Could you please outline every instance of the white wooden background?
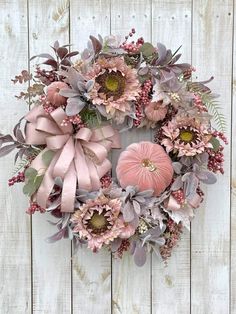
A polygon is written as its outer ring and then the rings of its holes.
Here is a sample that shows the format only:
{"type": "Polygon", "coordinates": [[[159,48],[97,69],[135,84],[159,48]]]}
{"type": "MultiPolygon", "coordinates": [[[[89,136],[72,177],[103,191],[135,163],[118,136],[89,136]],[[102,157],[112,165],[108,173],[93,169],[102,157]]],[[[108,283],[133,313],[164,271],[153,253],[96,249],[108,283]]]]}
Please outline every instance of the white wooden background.
{"type": "MultiPolygon", "coordinates": [[[[27,201],[21,194],[21,185],[8,190],[7,181],[12,171],[12,160],[8,157],[0,160],[0,261],[0,314],[42,313],[57,314],[188,314],[221,314],[236,313],[236,130],[236,61],[233,53],[236,49],[234,37],[234,16],[235,12],[234,0],[29,0],[0,0],[0,131],[9,132],[19,117],[26,113],[27,106],[13,97],[21,88],[11,84],[10,80],[23,69],[29,69],[28,57],[41,52],[47,52],[51,43],[58,39],[63,44],[71,42],[80,50],[85,46],[89,34],[118,34],[125,35],[132,27],[136,28],[138,34],[155,43],[160,41],[174,50],[182,43],[183,61],[192,63],[197,69],[196,77],[201,80],[207,79],[211,74],[216,77],[211,85],[221,96],[222,108],[228,122],[227,136],[231,142],[226,149],[225,168],[225,175],[219,177],[218,183],[206,191],[207,200],[198,212],[197,216],[192,225],[190,234],[186,232],[179,246],[175,251],[167,267],[160,263],[154,255],[149,258],[145,266],[141,269],[134,266],[132,258],[126,257],[122,261],[112,259],[109,253],[101,252],[95,257],[84,249],[74,256],[68,239],[53,245],[45,243],[44,239],[53,231],[46,221],[45,215],[36,215],[31,218],[23,212],[27,207],[27,201]]],[[[142,138],[150,138],[150,133],[143,134],[136,132],[123,139],[123,145],[142,138]]]]}

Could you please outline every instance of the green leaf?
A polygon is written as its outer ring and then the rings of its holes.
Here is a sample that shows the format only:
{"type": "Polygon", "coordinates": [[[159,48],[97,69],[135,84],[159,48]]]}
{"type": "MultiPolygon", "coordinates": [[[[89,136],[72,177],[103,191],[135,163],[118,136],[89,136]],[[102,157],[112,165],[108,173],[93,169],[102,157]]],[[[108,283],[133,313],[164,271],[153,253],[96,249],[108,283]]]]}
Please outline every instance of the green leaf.
{"type": "Polygon", "coordinates": [[[28,181],[27,185],[26,183],[25,186],[23,188],[23,192],[24,194],[29,196],[29,197],[33,195],[35,193],[36,189],[35,185],[34,185],[33,181],[29,180],[31,181],[28,181]]]}
{"type": "Polygon", "coordinates": [[[42,155],[42,159],[46,167],[48,167],[53,158],[55,154],[55,152],[53,151],[49,150],[47,151],[42,155]]]}
{"type": "Polygon", "coordinates": [[[40,186],[44,177],[44,175],[39,175],[38,177],[37,175],[34,181],[34,185],[36,189],[37,190],[40,186]]]}
{"type": "Polygon", "coordinates": [[[213,137],[212,137],[210,141],[211,145],[212,143],[213,149],[215,152],[218,151],[220,144],[219,140],[217,138],[213,137]]]}
{"type": "Polygon", "coordinates": [[[142,54],[146,57],[150,57],[154,52],[155,54],[155,49],[153,45],[150,43],[147,42],[145,43],[140,47],[139,51],[143,53],[142,54]]]}
{"type": "Polygon", "coordinates": [[[25,177],[29,180],[33,179],[31,180],[33,180],[37,174],[38,173],[36,169],[29,167],[31,168],[28,168],[26,169],[24,175],[25,173],[25,177]]]}

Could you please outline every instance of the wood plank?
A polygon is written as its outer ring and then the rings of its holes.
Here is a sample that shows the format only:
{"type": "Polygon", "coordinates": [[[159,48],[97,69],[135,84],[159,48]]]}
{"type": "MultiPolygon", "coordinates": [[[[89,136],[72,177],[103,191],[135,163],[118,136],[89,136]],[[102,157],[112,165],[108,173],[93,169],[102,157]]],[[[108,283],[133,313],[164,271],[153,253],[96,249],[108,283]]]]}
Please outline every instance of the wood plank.
{"type": "MultiPolygon", "coordinates": [[[[236,55],[236,31],[235,29],[236,21],[234,21],[234,35],[233,56],[233,65],[232,98],[232,116],[231,127],[232,125],[231,132],[231,141],[232,139],[231,146],[232,151],[231,166],[231,281],[230,279],[231,285],[231,314],[236,313],[236,240],[235,242],[236,236],[236,165],[236,136],[235,138],[236,130],[236,55]]],[[[236,15],[236,5],[234,5],[234,12],[230,13],[234,15],[234,20],[236,15]]]]}
{"type": "MultiPolygon", "coordinates": [[[[0,244],[0,305],[1,313],[31,313],[31,248],[30,217],[24,213],[27,208],[27,201],[22,192],[22,185],[19,184],[9,190],[7,182],[12,175],[14,154],[0,160],[1,177],[0,182],[1,187],[0,192],[0,203],[1,221],[0,244]]],[[[0,105],[1,110],[0,121],[0,133],[11,133],[13,128],[17,122],[27,111],[27,105],[22,101],[18,101],[13,95],[19,95],[23,87],[19,85],[15,86],[10,80],[20,73],[22,69],[28,69],[28,63],[27,61],[28,51],[27,8],[26,1],[14,0],[5,1],[1,0],[0,3],[1,16],[0,21],[0,42],[1,82],[0,105]]]]}
{"type": "MultiPolygon", "coordinates": [[[[169,313],[171,308],[171,313],[189,313],[190,307],[190,234],[188,230],[185,230],[178,247],[175,248],[172,255],[168,261],[168,265],[166,266],[158,259],[153,255],[152,280],[152,285],[153,289],[152,293],[153,313],[169,313]]],[[[180,62],[184,62],[191,63],[191,0],[175,1],[167,0],[169,1],[153,1],[153,43],[161,42],[174,51],[182,44],[180,51],[182,55],[180,62]]]]}
{"type": "MultiPolygon", "coordinates": [[[[68,240],[62,240],[54,244],[49,244],[45,242],[46,238],[56,232],[56,229],[51,226],[47,221],[47,219],[53,220],[51,215],[37,213],[33,216],[32,235],[33,257],[33,309],[34,313],[71,313],[71,242],[68,240]]],[[[69,44],[69,1],[65,0],[42,1],[34,0],[29,0],[29,34],[30,56],[44,52],[52,52],[50,47],[57,39],[62,44],[69,44]]]]}
{"type": "MultiPolygon", "coordinates": [[[[205,199],[206,200],[192,224],[191,253],[191,276],[192,280],[191,289],[192,302],[191,307],[192,314],[209,313],[230,313],[229,304],[230,293],[229,288],[230,254],[230,144],[225,150],[225,172],[224,176],[218,176],[218,182],[213,186],[206,189],[205,199]]],[[[193,0],[193,63],[197,70],[196,74],[199,80],[206,80],[212,75],[216,78],[210,85],[215,91],[221,95],[220,100],[222,104],[222,110],[228,122],[228,126],[226,134],[230,139],[231,101],[231,80],[232,58],[232,32],[233,0],[222,1],[222,0],[199,1],[193,0]]]]}
{"type": "MultiPolygon", "coordinates": [[[[84,247],[73,256],[73,309],[74,313],[111,313],[111,258],[110,253],[104,250],[101,251],[96,255],[84,247]]],[[[71,0],[70,9],[71,25],[70,23],[71,35],[71,43],[73,44],[73,48],[78,49],[81,51],[85,48],[90,35],[96,36],[99,32],[102,36],[110,34],[110,4],[109,0],[101,1],[95,0],[81,1],[71,0]]]]}
{"type": "MultiPolygon", "coordinates": [[[[132,256],[125,254],[122,260],[117,259],[113,259],[112,268],[112,292],[113,314],[123,313],[121,314],[138,313],[147,314],[151,312],[151,257],[149,256],[146,263],[142,268],[138,268],[134,263],[132,256]]],[[[145,38],[145,40],[151,40],[151,8],[150,1],[117,1],[111,0],[111,34],[120,35],[124,38],[129,33],[132,28],[136,29],[134,40],[141,36],[145,38]]],[[[114,151],[112,154],[112,162],[115,169],[120,152],[126,148],[130,143],[137,142],[144,140],[151,140],[151,132],[144,130],[136,130],[134,129],[122,134],[121,137],[122,149],[114,151]]],[[[113,175],[116,174],[114,170],[113,175]]]]}

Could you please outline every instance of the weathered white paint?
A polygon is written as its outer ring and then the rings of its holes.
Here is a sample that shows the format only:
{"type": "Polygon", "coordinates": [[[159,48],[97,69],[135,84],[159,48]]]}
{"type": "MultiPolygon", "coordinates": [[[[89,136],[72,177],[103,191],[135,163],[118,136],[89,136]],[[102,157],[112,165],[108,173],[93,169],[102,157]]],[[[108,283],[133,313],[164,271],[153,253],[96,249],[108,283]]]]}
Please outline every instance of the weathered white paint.
{"type": "MultiPolygon", "coordinates": [[[[57,231],[52,229],[50,224],[45,219],[54,220],[51,215],[45,216],[40,214],[32,216],[32,245],[33,249],[32,278],[32,299],[33,309],[35,313],[70,313],[71,305],[71,246],[69,241],[65,240],[60,241],[52,245],[45,242],[46,237],[57,231]]],[[[57,39],[61,44],[69,43],[69,1],[45,1],[31,0],[28,5],[29,15],[29,47],[30,57],[47,51],[53,54],[53,50],[49,51],[49,45],[53,45],[57,39]]],[[[43,60],[36,58],[31,63],[31,71],[33,71],[35,63],[39,63],[43,60]]]]}
{"type": "MultiPolygon", "coordinates": [[[[147,264],[141,269],[133,265],[132,257],[126,256],[124,260],[112,260],[108,252],[102,251],[93,258],[92,253],[82,249],[71,258],[71,244],[67,240],[51,245],[43,241],[53,230],[47,223],[44,215],[36,214],[32,220],[32,235],[29,216],[23,214],[27,204],[26,199],[22,196],[20,185],[9,191],[6,183],[12,168],[9,157],[0,160],[1,177],[0,206],[2,220],[1,225],[0,313],[7,313],[94,314],[120,313],[125,314],[142,313],[164,314],[168,313],[219,314],[236,313],[236,241],[236,174],[235,169],[236,143],[234,135],[226,151],[226,172],[224,177],[220,176],[217,185],[206,190],[207,200],[199,211],[192,225],[191,237],[186,231],[180,244],[175,250],[167,268],[160,263],[155,256],[149,257],[147,264]],[[232,171],[231,216],[230,222],[230,167],[232,171]],[[230,259],[230,242],[232,250],[230,259]],[[33,250],[31,254],[31,238],[33,250]],[[232,161],[230,154],[232,146],[232,161]]],[[[70,42],[74,44],[73,48],[81,50],[86,44],[89,34],[117,34],[126,35],[133,26],[137,29],[136,39],[139,35],[154,42],[161,41],[173,50],[182,44],[183,62],[192,62],[197,68],[196,76],[206,80],[212,73],[216,80],[210,85],[221,94],[222,107],[228,121],[227,137],[236,132],[235,87],[235,59],[234,63],[234,89],[231,86],[233,43],[233,0],[150,0],[146,1],[140,0],[89,0],[85,1],[69,0],[55,0],[49,1],[37,0],[0,0],[0,59],[3,71],[0,81],[0,105],[1,109],[0,128],[2,132],[9,132],[17,120],[28,108],[13,97],[21,88],[10,84],[10,79],[22,69],[28,67],[28,44],[30,55],[48,50],[48,46],[57,39],[64,44],[70,42]],[[233,111],[231,115],[231,94],[234,90],[233,111]],[[7,66],[9,60],[16,60],[13,66],[7,66]],[[231,116],[233,121],[231,131],[231,116]]],[[[150,138],[152,134],[135,131],[122,137],[123,148],[132,142],[150,138]]],[[[116,162],[119,152],[113,152],[111,161],[116,162]]]]}
{"type": "MultiPolygon", "coordinates": [[[[180,242],[179,247],[174,250],[172,258],[168,261],[168,267],[165,266],[157,257],[153,255],[152,282],[152,293],[153,313],[158,313],[165,314],[169,313],[171,308],[171,313],[176,314],[182,313],[185,314],[189,313],[190,307],[190,233],[185,231],[180,242]]],[[[159,42],[163,43],[174,51],[182,44],[181,52],[182,56],[179,62],[187,62],[191,63],[191,0],[179,1],[164,0],[160,1],[153,1],[152,17],[153,15],[153,29],[152,42],[155,43],[159,42]]]]}
{"type": "MultiPolygon", "coordinates": [[[[31,236],[31,232],[30,217],[24,213],[28,205],[26,199],[22,194],[20,185],[9,190],[7,183],[8,179],[12,175],[13,159],[14,155],[12,155],[0,160],[0,211],[1,215],[0,240],[0,312],[4,313],[17,313],[22,314],[24,313],[31,314],[31,252],[30,248],[31,236]]],[[[27,6],[25,1],[12,0],[14,1],[0,1],[0,62],[1,66],[0,93],[0,106],[1,110],[0,119],[0,128],[2,133],[9,133],[12,128],[23,114],[27,112],[27,105],[22,101],[18,101],[14,96],[20,93],[21,87],[13,85],[11,79],[23,69],[27,69],[28,63],[28,41],[27,18],[27,6]]]]}
{"type": "MultiPolygon", "coordinates": [[[[230,313],[230,292],[229,288],[230,272],[230,145],[226,148],[225,155],[225,176],[219,176],[218,183],[211,187],[205,189],[206,196],[206,200],[202,206],[198,211],[198,214],[192,224],[191,243],[191,306],[192,314],[209,313],[219,314],[223,313],[225,314],[230,313]]],[[[227,135],[230,139],[231,99],[232,48],[232,32],[233,2],[230,0],[223,1],[219,0],[206,1],[198,0],[193,2],[193,13],[192,60],[197,69],[197,73],[198,79],[203,80],[209,78],[210,72],[216,79],[209,85],[221,95],[220,100],[221,100],[223,112],[228,122],[227,135]]]]}

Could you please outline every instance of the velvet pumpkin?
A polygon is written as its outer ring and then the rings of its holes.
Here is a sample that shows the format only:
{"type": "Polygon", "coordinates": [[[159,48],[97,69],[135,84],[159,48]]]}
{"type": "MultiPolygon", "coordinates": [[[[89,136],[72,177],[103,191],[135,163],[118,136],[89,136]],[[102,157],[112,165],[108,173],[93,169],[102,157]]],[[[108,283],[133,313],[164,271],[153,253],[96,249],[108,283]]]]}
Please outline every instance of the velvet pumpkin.
{"type": "Polygon", "coordinates": [[[126,150],[121,153],[117,164],[116,173],[121,186],[124,188],[130,185],[134,186],[138,186],[140,191],[152,189],[155,196],[159,196],[170,184],[172,180],[173,174],[173,169],[171,159],[160,145],[149,142],[134,143],[128,146],[126,150]]]}
{"type": "Polygon", "coordinates": [[[66,104],[66,98],[63,96],[59,94],[61,89],[67,88],[68,86],[66,83],[58,81],[57,83],[57,81],[52,83],[47,87],[46,95],[47,93],[47,101],[48,101],[55,106],[58,107],[66,104]]]}

